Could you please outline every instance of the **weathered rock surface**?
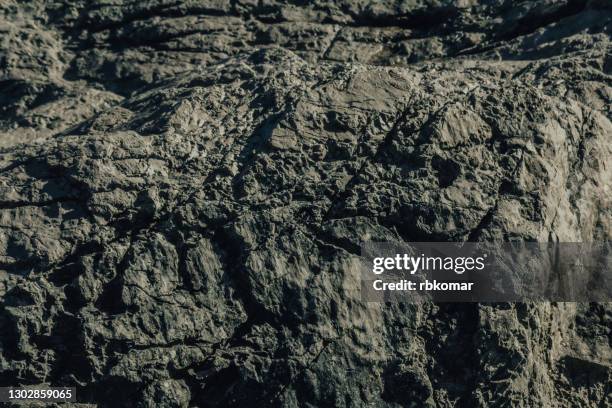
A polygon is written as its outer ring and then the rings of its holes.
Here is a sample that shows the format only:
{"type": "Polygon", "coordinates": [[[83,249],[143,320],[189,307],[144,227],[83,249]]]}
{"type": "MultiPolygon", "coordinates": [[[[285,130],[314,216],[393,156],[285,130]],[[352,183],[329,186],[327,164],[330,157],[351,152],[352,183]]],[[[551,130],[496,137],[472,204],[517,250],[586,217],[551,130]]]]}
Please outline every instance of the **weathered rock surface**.
{"type": "Polygon", "coordinates": [[[419,241],[513,240],[586,242],[612,239],[611,7],[606,1],[549,1],[543,2],[475,1],[295,2],[273,1],[8,1],[0,7],[0,385],[33,384],[78,385],[78,401],[101,406],[478,407],[500,406],[603,407],[612,405],[612,307],[608,304],[376,304],[361,302],[355,259],[363,239],[419,241]]]}

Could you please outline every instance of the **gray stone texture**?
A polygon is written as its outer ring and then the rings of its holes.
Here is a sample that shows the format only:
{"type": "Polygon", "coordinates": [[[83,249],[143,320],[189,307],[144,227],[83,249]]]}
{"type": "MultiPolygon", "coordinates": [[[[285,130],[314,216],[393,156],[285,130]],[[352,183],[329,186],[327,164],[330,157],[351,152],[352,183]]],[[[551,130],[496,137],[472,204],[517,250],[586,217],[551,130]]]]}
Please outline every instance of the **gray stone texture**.
{"type": "Polygon", "coordinates": [[[611,5],[610,1],[407,0],[403,1],[129,0],[1,0],[0,5],[0,385],[43,384],[78,387],[77,400],[99,407],[612,407],[612,305],[604,303],[470,304],[381,304],[361,302],[356,261],[361,240],[448,241],[604,241],[612,239],[611,5]]]}

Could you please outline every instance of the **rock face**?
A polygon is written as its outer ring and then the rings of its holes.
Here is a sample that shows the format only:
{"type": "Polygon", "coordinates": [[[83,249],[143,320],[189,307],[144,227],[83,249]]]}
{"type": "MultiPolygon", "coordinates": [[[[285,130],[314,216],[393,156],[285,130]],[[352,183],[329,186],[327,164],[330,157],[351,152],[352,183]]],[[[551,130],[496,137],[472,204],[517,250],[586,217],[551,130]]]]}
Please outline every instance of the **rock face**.
{"type": "Polygon", "coordinates": [[[362,302],[354,262],[363,239],[418,241],[606,241],[612,238],[611,8],[608,1],[386,1],[382,2],[188,1],[2,1],[0,9],[0,385],[37,384],[78,387],[77,401],[100,406],[299,407],[603,407],[612,405],[612,306],[608,304],[379,304],[362,302]]]}

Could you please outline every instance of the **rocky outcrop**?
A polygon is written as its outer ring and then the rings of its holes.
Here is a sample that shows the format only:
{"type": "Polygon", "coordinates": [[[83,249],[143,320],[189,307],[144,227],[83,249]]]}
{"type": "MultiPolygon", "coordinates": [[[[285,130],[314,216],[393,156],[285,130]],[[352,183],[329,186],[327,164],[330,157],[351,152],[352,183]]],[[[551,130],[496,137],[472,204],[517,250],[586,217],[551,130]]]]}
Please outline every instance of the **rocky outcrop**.
{"type": "Polygon", "coordinates": [[[279,2],[216,1],[160,2],[9,2],[2,5],[0,141],[0,291],[0,385],[30,384],[77,385],[77,401],[102,406],[379,406],[383,407],[542,406],[607,406],[610,401],[612,308],[607,304],[381,304],[362,302],[355,262],[363,239],[418,241],[607,241],[612,237],[610,83],[610,10],[604,1],[507,2],[279,2]]]}

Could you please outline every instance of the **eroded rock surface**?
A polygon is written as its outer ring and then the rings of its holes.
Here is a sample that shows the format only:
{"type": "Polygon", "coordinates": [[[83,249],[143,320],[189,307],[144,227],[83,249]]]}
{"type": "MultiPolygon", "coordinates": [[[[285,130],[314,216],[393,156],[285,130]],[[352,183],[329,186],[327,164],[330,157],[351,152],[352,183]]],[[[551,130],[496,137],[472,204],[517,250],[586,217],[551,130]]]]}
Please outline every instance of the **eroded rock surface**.
{"type": "Polygon", "coordinates": [[[607,1],[487,2],[388,1],[377,3],[360,2],[202,1],[175,2],[5,1],[0,7],[0,147],[0,385],[31,384],[78,385],[78,401],[101,406],[473,407],[506,406],[602,407],[612,405],[612,309],[609,304],[379,304],[362,302],[355,262],[362,239],[419,241],[514,240],[578,242],[604,241],[612,238],[612,155],[610,27],[612,12],[607,1]]]}

